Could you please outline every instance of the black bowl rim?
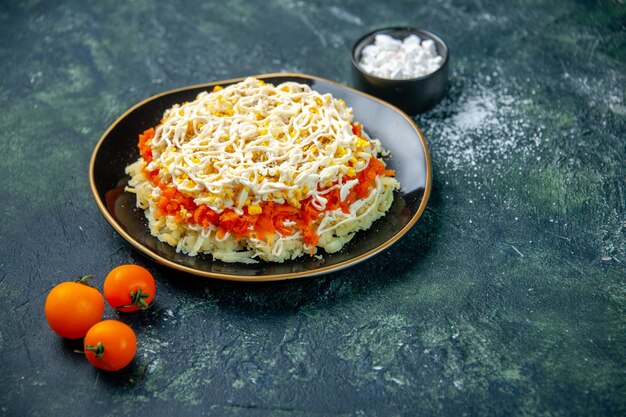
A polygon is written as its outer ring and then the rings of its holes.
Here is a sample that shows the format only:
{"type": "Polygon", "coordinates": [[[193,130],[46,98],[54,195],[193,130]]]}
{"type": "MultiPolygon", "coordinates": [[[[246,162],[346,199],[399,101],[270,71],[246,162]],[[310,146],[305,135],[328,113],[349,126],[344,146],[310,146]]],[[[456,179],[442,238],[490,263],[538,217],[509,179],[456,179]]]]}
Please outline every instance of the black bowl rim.
{"type": "Polygon", "coordinates": [[[448,62],[450,53],[447,43],[439,36],[429,30],[408,26],[394,26],[390,27],[387,27],[375,29],[361,36],[353,45],[351,52],[351,60],[354,67],[367,78],[368,77],[385,82],[396,83],[409,82],[423,80],[430,78],[441,72],[446,70],[445,68],[448,62]],[[423,34],[439,43],[442,46],[445,53],[444,60],[437,70],[433,72],[420,77],[405,79],[393,79],[380,77],[363,70],[356,56],[356,50],[365,40],[379,33],[392,32],[401,32],[399,31],[413,33],[417,35],[423,34]]]}

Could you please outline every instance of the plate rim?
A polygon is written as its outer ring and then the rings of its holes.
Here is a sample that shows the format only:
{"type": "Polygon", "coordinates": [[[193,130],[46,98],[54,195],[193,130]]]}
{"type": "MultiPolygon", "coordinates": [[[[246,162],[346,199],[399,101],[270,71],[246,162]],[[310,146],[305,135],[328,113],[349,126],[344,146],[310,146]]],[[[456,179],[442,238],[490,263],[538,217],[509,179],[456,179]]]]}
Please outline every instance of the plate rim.
{"type": "Polygon", "coordinates": [[[258,282],[277,281],[318,276],[339,271],[371,258],[392,246],[410,230],[425,211],[432,187],[432,170],[429,150],[423,133],[411,117],[399,108],[389,103],[371,95],[340,83],[320,77],[301,73],[265,73],[180,87],[158,93],[140,101],[123,112],[104,132],[93,149],[89,166],[89,176],[90,190],[99,210],[109,224],[116,232],[136,249],[158,263],[172,269],[203,277],[232,281],[247,282],[258,282]],[[256,276],[237,275],[200,270],[177,263],[154,252],[133,238],[113,217],[100,197],[95,182],[95,163],[100,148],[112,130],[133,111],[149,102],[173,93],[201,88],[207,88],[222,84],[240,82],[249,77],[262,78],[303,78],[325,82],[366,97],[394,110],[407,120],[417,133],[425,154],[426,176],[424,192],[418,209],[406,225],[393,236],[382,244],[362,254],[336,264],[317,268],[315,270],[256,276]]]}

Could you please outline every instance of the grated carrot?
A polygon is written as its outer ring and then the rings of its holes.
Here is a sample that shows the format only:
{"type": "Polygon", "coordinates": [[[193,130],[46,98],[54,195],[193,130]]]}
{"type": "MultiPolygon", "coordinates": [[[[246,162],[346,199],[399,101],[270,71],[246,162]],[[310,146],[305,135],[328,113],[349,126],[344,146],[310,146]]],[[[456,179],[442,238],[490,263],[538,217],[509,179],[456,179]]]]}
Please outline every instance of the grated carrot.
{"type": "MultiPolygon", "coordinates": [[[[339,189],[333,189],[325,195],[328,201],[323,211],[317,209],[313,206],[311,196],[300,201],[300,209],[287,203],[279,204],[272,201],[260,203],[260,212],[256,209],[251,214],[248,207],[244,207],[242,216],[227,208],[219,214],[207,205],[197,205],[191,197],[187,196],[171,185],[162,182],[158,170],[149,171],[144,169],[145,174],[150,182],[161,189],[161,194],[157,202],[156,218],[172,214],[176,222],[198,224],[204,227],[217,226],[216,236],[221,239],[228,233],[234,234],[238,239],[245,237],[254,237],[265,240],[272,239],[276,230],[283,236],[289,236],[300,230],[305,243],[312,246],[317,245],[319,238],[314,227],[315,222],[322,212],[340,209],[345,213],[349,213],[349,208],[356,200],[367,197],[375,186],[375,179],[379,176],[395,176],[394,170],[385,169],[384,162],[372,156],[367,167],[356,175],[358,182],[341,202],[339,189]],[[290,226],[284,224],[296,223],[290,226]]],[[[156,131],[152,128],[139,135],[139,150],[146,163],[152,161],[152,153],[150,143],[156,131]]],[[[360,137],[362,132],[360,123],[353,123],[353,132],[360,137]]]]}

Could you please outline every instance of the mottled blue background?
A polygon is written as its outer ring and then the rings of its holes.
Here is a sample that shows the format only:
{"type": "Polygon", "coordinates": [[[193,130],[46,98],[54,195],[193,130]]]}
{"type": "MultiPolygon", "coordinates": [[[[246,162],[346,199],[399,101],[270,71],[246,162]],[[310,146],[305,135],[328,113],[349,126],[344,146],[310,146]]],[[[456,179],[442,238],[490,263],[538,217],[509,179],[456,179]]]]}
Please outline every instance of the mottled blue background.
{"type": "MultiPolygon", "coordinates": [[[[462,415],[605,416],[626,414],[626,180],[626,7],[622,0],[589,1],[471,0],[361,2],[357,1],[81,1],[30,1],[0,2],[0,376],[0,416],[100,415],[279,416],[458,416],[462,415]],[[448,42],[451,52],[450,92],[439,106],[414,118],[428,139],[435,181],[427,210],[414,228],[386,253],[346,271],[315,279],[253,285],[204,279],[165,269],[137,253],[105,223],[91,197],[87,175],[91,151],[106,128],[129,107],[148,96],[176,87],[268,72],[303,72],[350,85],[350,46],[363,32],[390,25],[410,25],[432,30],[448,42]],[[137,331],[139,350],[131,367],[116,373],[99,372],[74,351],[80,344],[61,340],[48,328],[42,313],[46,294],[56,283],[87,273],[95,273],[97,286],[112,267],[131,261],[153,270],[158,286],[157,303],[147,313],[119,316],[137,331]]],[[[107,318],[119,317],[107,309],[107,318]]]]}

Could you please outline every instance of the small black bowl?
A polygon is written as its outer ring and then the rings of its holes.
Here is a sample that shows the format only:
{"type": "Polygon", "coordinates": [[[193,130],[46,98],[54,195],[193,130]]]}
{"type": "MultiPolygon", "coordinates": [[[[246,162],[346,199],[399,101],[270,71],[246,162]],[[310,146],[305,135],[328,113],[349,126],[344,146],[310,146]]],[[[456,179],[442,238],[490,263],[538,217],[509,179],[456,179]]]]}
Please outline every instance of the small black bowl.
{"type": "Polygon", "coordinates": [[[353,83],[356,88],[378,97],[395,105],[409,114],[416,114],[429,110],[439,102],[445,96],[448,85],[448,71],[449,51],[447,46],[441,38],[426,30],[407,27],[389,27],[391,28],[378,29],[364,35],[356,41],[352,49],[352,73],[353,83]],[[374,43],[375,35],[384,34],[399,40],[403,40],[413,33],[422,39],[431,39],[435,44],[437,52],[443,59],[441,66],[434,72],[421,77],[408,79],[390,79],[378,77],[367,72],[359,64],[363,48],[374,43]]]}

